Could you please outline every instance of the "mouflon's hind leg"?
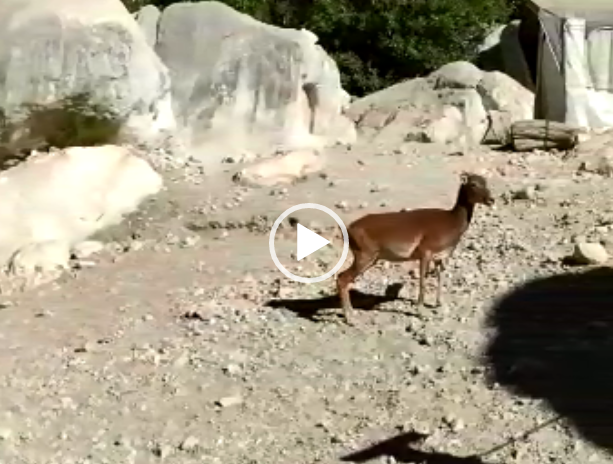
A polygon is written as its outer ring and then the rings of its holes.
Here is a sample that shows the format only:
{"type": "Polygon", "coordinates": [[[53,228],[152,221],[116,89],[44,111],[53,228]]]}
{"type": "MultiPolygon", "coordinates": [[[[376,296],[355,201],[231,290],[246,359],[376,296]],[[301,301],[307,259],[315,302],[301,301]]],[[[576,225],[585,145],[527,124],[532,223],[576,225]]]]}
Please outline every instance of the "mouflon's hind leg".
{"type": "Polygon", "coordinates": [[[439,260],[435,262],[435,266],[437,281],[437,287],[436,294],[435,307],[440,307],[442,304],[442,292],[443,274],[446,268],[443,260],[439,260]]]}
{"type": "Polygon", "coordinates": [[[454,254],[456,250],[458,245],[456,243],[449,251],[446,256],[441,256],[440,258],[436,259],[434,263],[437,274],[437,294],[436,298],[435,307],[440,307],[442,304],[442,287],[444,279],[444,274],[447,268],[447,264],[454,254]]]}

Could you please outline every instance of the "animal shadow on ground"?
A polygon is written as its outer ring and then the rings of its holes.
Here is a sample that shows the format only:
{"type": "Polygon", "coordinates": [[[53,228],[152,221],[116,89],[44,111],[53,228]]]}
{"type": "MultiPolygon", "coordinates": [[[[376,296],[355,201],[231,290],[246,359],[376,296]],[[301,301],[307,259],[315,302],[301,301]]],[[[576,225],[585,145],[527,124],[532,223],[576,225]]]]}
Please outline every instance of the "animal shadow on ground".
{"type": "MultiPolygon", "coordinates": [[[[263,306],[275,308],[284,308],[293,312],[300,317],[313,321],[318,321],[322,311],[332,309],[338,309],[341,307],[339,295],[332,295],[319,298],[307,299],[273,299],[266,302],[263,306]]],[[[354,289],[350,290],[350,295],[352,303],[356,309],[365,310],[373,310],[379,305],[387,302],[400,300],[409,301],[398,296],[404,283],[396,283],[388,286],[384,295],[378,295],[368,294],[354,289]]]]}
{"type": "Polygon", "coordinates": [[[601,267],[575,274],[562,274],[532,281],[514,289],[499,299],[486,318],[486,324],[494,332],[484,352],[484,360],[488,365],[488,381],[497,383],[517,395],[544,400],[549,407],[577,431],[584,439],[613,453],[613,269],[601,267]]]}
{"type": "Polygon", "coordinates": [[[409,445],[419,444],[428,436],[412,431],[400,434],[371,446],[367,448],[341,457],[340,460],[344,462],[362,463],[383,457],[392,457],[396,462],[405,463],[434,464],[483,464],[482,460],[475,456],[459,457],[444,453],[422,451],[414,448],[409,445]]]}

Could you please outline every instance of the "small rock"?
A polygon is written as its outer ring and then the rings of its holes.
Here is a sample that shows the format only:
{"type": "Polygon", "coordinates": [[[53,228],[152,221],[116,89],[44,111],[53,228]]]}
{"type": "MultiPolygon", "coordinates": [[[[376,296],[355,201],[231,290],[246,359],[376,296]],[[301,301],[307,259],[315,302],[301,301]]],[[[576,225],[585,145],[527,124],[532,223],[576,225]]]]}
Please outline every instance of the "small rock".
{"type": "Polygon", "coordinates": [[[167,245],[175,245],[179,243],[180,239],[174,234],[169,232],[166,236],[165,239],[167,245]]]}
{"type": "Polygon", "coordinates": [[[12,430],[9,429],[4,427],[0,427],[0,439],[1,441],[5,441],[9,440],[12,436],[12,430]]]}
{"type": "Polygon", "coordinates": [[[168,446],[169,445],[159,444],[160,443],[153,445],[152,449],[151,450],[154,455],[162,459],[164,459],[168,457],[172,452],[172,447],[168,446]]]}
{"type": "Polygon", "coordinates": [[[196,450],[199,444],[199,440],[195,437],[193,436],[189,436],[179,445],[179,449],[183,451],[190,452],[196,450]]]}
{"type": "Polygon", "coordinates": [[[134,240],[130,242],[129,246],[129,250],[134,251],[138,251],[144,248],[145,245],[144,242],[138,240],[134,240]]]}
{"type": "Polygon", "coordinates": [[[91,342],[87,342],[82,345],[74,349],[75,354],[76,353],[83,353],[92,352],[94,348],[95,344],[91,342]]]}
{"type": "MultiPolygon", "coordinates": [[[[115,446],[129,446],[130,444],[130,440],[125,435],[121,434],[114,439],[113,444],[115,446]]],[[[64,440],[68,437],[62,439],[64,439],[64,440]]]]}
{"type": "Polygon", "coordinates": [[[104,250],[105,246],[103,243],[98,241],[88,240],[89,241],[84,241],[76,245],[72,248],[72,255],[77,259],[83,259],[91,256],[104,250]]]}
{"type": "Polygon", "coordinates": [[[192,235],[182,239],[178,245],[182,248],[191,248],[195,246],[198,242],[200,239],[200,237],[196,235],[192,235]]]}
{"type": "Polygon", "coordinates": [[[188,352],[184,352],[173,361],[173,366],[178,368],[186,366],[190,361],[190,357],[188,352]]]}
{"type": "Polygon", "coordinates": [[[454,432],[456,433],[463,430],[465,426],[464,422],[460,419],[455,418],[457,419],[453,419],[449,425],[450,429],[454,432]]]}
{"type": "Polygon", "coordinates": [[[222,240],[228,237],[229,236],[229,232],[225,229],[220,232],[220,234],[215,238],[218,240],[222,240]]]}
{"type": "Polygon", "coordinates": [[[240,374],[242,370],[241,370],[240,366],[239,366],[235,364],[230,364],[224,368],[223,371],[228,374],[231,375],[236,375],[240,374]]]}
{"type": "Polygon", "coordinates": [[[335,206],[339,209],[343,210],[347,210],[348,208],[348,204],[347,202],[343,200],[336,203],[335,206]]]}
{"type": "Polygon", "coordinates": [[[575,245],[574,252],[572,256],[573,260],[578,264],[603,264],[608,260],[609,256],[605,248],[599,243],[582,242],[575,245]]]}
{"type": "Polygon", "coordinates": [[[216,405],[221,406],[219,407],[225,408],[238,405],[242,403],[243,401],[242,397],[238,396],[231,396],[227,397],[224,397],[216,401],[216,405]]]}
{"type": "Polygon", "coordinates": [[[79,260],[74,261],[72,264],[74,269],[82,269],[91,268],[96,266],[96,262],[95,261],[79,259],[79,260]]]}
{"type": "Polygon", "coordinates": [[[523,188],[514,192],[513,191],[512,198],[515,200],[531,200],[535,199],[536,195],[536,188],[532,186],[527,186],[523,188]]]}

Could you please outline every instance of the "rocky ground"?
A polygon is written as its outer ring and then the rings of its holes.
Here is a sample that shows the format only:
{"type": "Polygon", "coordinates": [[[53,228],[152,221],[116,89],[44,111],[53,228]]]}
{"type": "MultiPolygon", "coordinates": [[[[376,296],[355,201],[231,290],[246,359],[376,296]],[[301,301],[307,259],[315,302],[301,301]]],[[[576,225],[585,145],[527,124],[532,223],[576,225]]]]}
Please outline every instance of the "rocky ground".
{"type": "MultiPolygon", "coordinates": [[[[557,416],[549,398],[525,398],[488,379],[483,351],[495,331],[484,323],[503,293],[534,278],[586,269],[565,267],[562,259],[573,251],[573,242],[602,242],[607,249],[613,222],[611,179],[578,171],[580,160],[554,153],[500,153],[483,148],[459,157],[453,150],[431,144],[411,143],[390,151],[367,145],[358,148],[329,150],[326,170],[287,187],[245,188],[230,181],[237,165],[227,164],[227,173],[186,179],[180,172],[167,174],[168,189],[123,224],[98,237],[112,244],[107,252],[80,260],[75,274],[2,303],[0,379],[0,462],[5,463],[181,463],[266,464],[360,462],[465,462],[461,457],[482,453],[557,416]],[[409,265],[378,265],[360,279],[355,288],[366,295],[355,299],[358,327],[347,327],[331,316],[334,279],[310,286],[289,281],[274,267],[268,249],[268,232],[276,217],[294,203],[317,202],[336,210],[346,223],[367,212],[426,206],[450,206],[454,199],[460,169],[485,173],[498,200],[494,209],[481,207],[448,269],[443,307],[415,312],[411,301],[417,293],[409,265]],[[365,457],[348,455],[412,430],[424,435],[419,443],[388,442],[365,457]],[[404,283],[397,299],[388,297],[404,283]]],[[[482,459],[484,463],[565,463],[612,462],[605,445],[600,447],[571,414],[482,459]]],[[[330,247],[309,257],[297,273],[318,275],[335,264],[339,249],[330,247]]],[[[290,266],[296,233],[286,224],[276,247],[282,261],[290,266]]],[[[322,218],[308,218],[305,225],[333,238],[336,229],[322,218]]]]}

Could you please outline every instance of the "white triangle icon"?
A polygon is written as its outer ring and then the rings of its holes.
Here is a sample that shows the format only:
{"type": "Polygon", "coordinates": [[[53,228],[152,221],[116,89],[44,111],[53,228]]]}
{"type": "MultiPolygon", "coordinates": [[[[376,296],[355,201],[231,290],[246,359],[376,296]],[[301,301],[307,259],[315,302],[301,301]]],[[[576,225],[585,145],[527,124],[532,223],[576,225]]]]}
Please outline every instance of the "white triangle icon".
{"type": "Polygon", "coordinates": [[[297,260],[299,261],[309,255],[331,242],[298,223],[297,226],[297,260]]]}

